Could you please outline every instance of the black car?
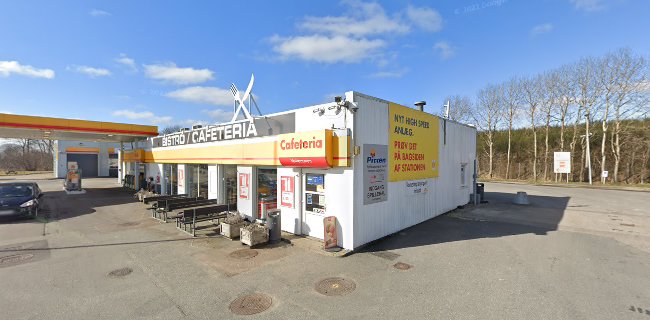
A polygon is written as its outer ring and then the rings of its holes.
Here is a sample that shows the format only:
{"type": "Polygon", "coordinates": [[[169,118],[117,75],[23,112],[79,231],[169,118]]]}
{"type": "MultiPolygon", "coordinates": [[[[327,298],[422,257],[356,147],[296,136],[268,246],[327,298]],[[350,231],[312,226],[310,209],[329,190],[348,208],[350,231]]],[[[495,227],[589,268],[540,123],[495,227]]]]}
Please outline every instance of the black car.
{"type": "Polygon", "coordinates": [[[5,217],[19,216],[34,217],[34,218],[38,216],[40,204],[39,203],[42,193],[37,183],[31,182],[10,182],[8,183],[0,183],[0,218],[5,217]]]}

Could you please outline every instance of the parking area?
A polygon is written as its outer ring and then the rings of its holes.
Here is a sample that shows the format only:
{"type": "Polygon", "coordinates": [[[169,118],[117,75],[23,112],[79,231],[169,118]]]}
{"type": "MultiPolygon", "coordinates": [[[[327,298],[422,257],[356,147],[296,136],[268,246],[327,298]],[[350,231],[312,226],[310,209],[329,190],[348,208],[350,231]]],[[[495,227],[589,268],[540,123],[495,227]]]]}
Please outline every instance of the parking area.
{"type": "Polygon", "coordinates": [[[343,258],[327,256],[301,246],[285,243],[252,251],[237,242],[218,237],[192,238],[174,227],[151,218],[144,205],[134,201],[130,193],[118,187],[114,179],[85,179],[85,195],[65,195],[60,182],[43,176],[37,181],[46,194],[44,198],[48,219],[0,223],[0,307],[7,319],[192,319],[234,318],[295,319],[650,319],[650,270],[648,193],[499,184],[485,184],[489,203],[476,208],[468,207],[422,223],[379,241],[343,258]],[[512,206],[509,202],[515,191],[528,191],[532,204],[527,207],[512,206]]]}

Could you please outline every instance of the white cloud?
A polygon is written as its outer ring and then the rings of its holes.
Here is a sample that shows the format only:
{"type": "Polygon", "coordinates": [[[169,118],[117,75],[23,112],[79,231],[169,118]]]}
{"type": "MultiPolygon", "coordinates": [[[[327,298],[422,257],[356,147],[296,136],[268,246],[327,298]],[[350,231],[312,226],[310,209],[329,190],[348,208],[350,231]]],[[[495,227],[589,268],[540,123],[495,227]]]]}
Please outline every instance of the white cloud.
{"type": "Polygon", "coordinates": [[[223,106],[233,105],[233,97],[230,90],[214,87],[193,86],[173,91],[166,94],[166,96],[172,98],[183,101],[204,104],[209,104],[223,106]]]}
{"type": "Polygon", "coordinates": [[[571,0],[569,1],[573,4],[576,9],[584,11],[589,12],[599,11],[605,9],[605,4],[603,0],[571,0]]]}
{"type": "Polygon", "coordinates": [[[114,60],[120,64],[127,67],[133,71],[137,71],[138,69],[137,67],[134,59],[130,58],[125,54],[124,53],[120,53],[120,55],[114,60]]]}
{"type": "Polygon", "coordinates": [[[205,82],[214,78],[214,72],[208,69],[196,69],[188,67],[184,68],[178,67],[173,63],[164,63],[166,64],[148,65],[144,65],[145,71],[145,75],[150,78],[178,84],[193,84],[205,82]]]}
{"type": "Polygon", "coordinates": [[[438,41],[434,46],[434,50],[437,52],[441,59],[445,60],[450,58],[454,56],[455,54],[456,49],[447,42],[445,41],[438,41]]]}
{"type": "Polygon", "coordinates": [[[184,126],[188,126],[190,127],[196,125],[200,125],[205,126],[209,124],[209,122],[204,120],[198,120],[190,119],[186,119],[181,122],[184,126]]]}
{"type": "Polygon", "coordinates": [[[111,16],[112,14],[106,11],[98,9],[93,9],[89,12],[89,16],[90,15],[94,17],[102,17],[111,16]]]}
{"type": "Polygon", "coordinates": [[[439,31],[442,27],[442,17],[436,10],[426,7],[414,7],[410,6],[393,14],[388,14],[382,6],[376,2],[366,3],[356,0],[345,0],[341,2],[346,6],[347,12],[336,16],[308,16],[301,19],[297,24],[298,30],[305,33],[289,36],[275,35],[269,38],[273,50],[282,60],[294,59],[325,63],[356,63],[370,57],[372,61],[381,65],[386,65],[388,60],[376,51],[380,48],[387,47],[389,42],[385,38],[389,36],[408,34],[414,26],[426,31],[439,31]]]}
{"type": "Polygon", "coordinates": [[[69,66],[65,69],[70,70],[76,72],[85,74],[93,78],[112,75],[111,74],[109,70],[101,68],[97,68],[86,66],[82,66],[72,65],[74,66],[69,66]]]}
{"type": "Polygon", "coordinates": [[[317,33],[328,33],[334,35],[343,35],[360,37],[372,35],[391,33],[405,33],[409,32],[409,26],[403,23],[396,18],[391,18],[387,16],[382,6],[377,3],[364,3],[357,1],[346,2],[350,7],[352,15],[316,17],[308,16],[298,25],[301,29],[317,33]]]}
{"type": "Polygon", "coordinates": [[[203,113],[207,115],[218,123],[227,122],[231,121],[233,116],[233,112],[232,111],[228,111],[221,109],[214,109],[210,110],[202,110],[203,113]]]}
{"type": "Polygon", "coordinates": [[[55,72],[50,69],[38,69],[28,65],[22,65],[16,61],[0,61],[0,77],[7,77],[13,74],[21,75],[26,76],[38,78],[42,78],[51,79],[55,77],[55,72]]]}
{"type": "Polygon", "coordinates": [[[132,120],[143,121],[148,123],[159,124],[168,124],[172,122],[173,118],[170,116],[158,116],[151,112],[150,111],[136,112],[129,110],[117,110],[112,113],[113,116],[119,117],[123,117],[132,120]]]}
{"type": "Polygon", "coordinates": [[[14,114],[10,111],[6,110],[0,110],[0,113],[5,114],[14,114]]]}
{"type": "Polygon", "coordinates": [[[274,45],[273,50],[278,53],[282,59],[288,59],[295,58],[303,60],[327,63],[345,62],[348,63],[358,62],[374,54],[377,49],[385,46],[385,41],[378,39],[371,40],[367,39],[357,39],[345,36],[335,36],[312,35],[308,36],[284,37],[275,36],[270,39],[274,45]]]}
{"type": "Polygon", "coordinates": [[[400,69],[402,70],[388,71],[381,71],[373,73],[369,75],[372,78],[399,78],[403,76],[407,73],[407,69],[400,69]]]}
{"type": "Polygon", "coordinates": [[[442,30],[443,21],[442,17],[439,12],[433,9],[425,7],[414,7],[409,5],[406,10],[406,14],[413,24],[426,31],[431,32],[436,32],[442,30]]]}
{"type": "Polygon", "coordinates": [[[530,31],[531,36],[535,36],[551,32],[552,30],[553,32],[554,27],[552,24],[548,23],[543,23],[545,24],[538,25],[532,28],[530,31]]]}

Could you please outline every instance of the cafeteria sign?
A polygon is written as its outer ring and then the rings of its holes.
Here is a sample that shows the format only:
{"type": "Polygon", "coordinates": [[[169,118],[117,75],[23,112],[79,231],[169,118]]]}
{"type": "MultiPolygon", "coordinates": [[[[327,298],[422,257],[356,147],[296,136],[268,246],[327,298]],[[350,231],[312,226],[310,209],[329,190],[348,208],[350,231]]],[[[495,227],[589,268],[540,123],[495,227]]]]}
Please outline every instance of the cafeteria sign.
{"type": "Polygon", "coordinates": [[[333,135],[331,130],[319,130],[317,131],[304,132],[279,135],[276,144],[278,157],[281,164],[287,167],[300,167],[323,168],[327,168],[332,166],[332,152],[331,148],[333,135]]]}
{"type": "Polygon", "coordinates": [[[439,177],[439,117],[410,108],[389,102],[389,182],[439,177]]]}

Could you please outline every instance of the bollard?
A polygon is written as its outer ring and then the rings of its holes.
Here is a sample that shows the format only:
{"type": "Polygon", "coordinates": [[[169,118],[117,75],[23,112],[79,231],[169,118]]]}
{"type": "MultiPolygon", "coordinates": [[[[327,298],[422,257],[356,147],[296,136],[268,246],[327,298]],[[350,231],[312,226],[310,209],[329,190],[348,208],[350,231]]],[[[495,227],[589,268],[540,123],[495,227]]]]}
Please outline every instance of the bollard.
{"type": "Polygon", "coordinates": [[[530,203],[528,199],[527,194],[526,192],[520,192],[522,191],[518,192],[513,201],[513,204],[524,205],[529,205],[530,203]]]}

